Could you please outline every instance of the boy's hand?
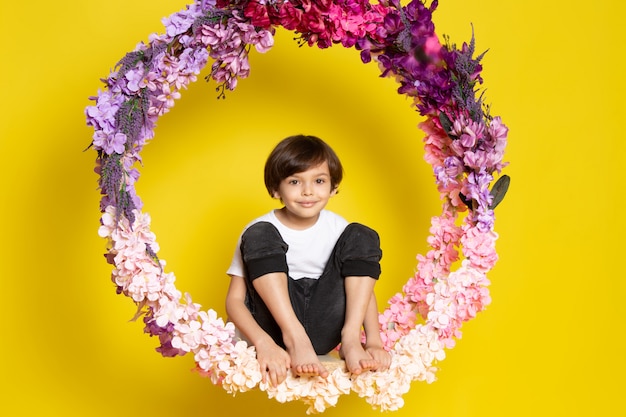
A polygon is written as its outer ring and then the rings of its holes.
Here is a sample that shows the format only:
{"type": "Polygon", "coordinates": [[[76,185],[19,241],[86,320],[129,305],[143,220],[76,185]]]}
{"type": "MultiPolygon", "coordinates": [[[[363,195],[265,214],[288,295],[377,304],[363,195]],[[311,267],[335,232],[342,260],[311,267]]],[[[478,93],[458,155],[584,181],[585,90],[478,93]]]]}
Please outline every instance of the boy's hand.
{"type": "Polygon", "coordinates": [[[391,357],[390,353],[386,351],[383,347],[379,346],[370,346],[366,345],[365,350],[371,357],[379,363],[379,366],[374,370],[379,371],[385,371],[389,369],[391,362],[391,357]]]}
{"type": "Polygon", "coordinates": [[[260,344],[256,346],[257,360],[259,363],[263,382],[268,382],[275,387],[280,384],[286,379],[288,370],[291,366],[291,361],[290,357],[286,351],[272,341],[271,342],[260,344]]]}

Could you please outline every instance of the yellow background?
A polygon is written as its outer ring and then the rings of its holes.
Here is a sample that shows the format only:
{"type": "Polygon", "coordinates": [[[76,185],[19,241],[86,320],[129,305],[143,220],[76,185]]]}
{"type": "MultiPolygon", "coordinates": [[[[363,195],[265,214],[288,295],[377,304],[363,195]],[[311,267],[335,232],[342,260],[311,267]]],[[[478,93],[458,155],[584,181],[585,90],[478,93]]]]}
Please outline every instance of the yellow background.
{"type": "MultiPolygon", "coordinates": [[[[397,416],[616,416],[626,414],[623,400],[625,363],[623,242],[626,231],[623,211],[624,111],[624,2],[460,0],[442,0],[434,18],[440,35],[447,34],[458,44],[470,38],[473,22],[479,51],[490,49],[483,62],[487,100],[510,128],[506,173],[513,177],[510,193],[496,212],[500,261],[491,274],[493,305],[464,328],[464,337],[441,364],[437,383],[415,383],[397,416]]],[[[0,415],[7,416],[52,416],[227,415],[288,416],[304,414],[302,403],[279,404],[257,391],[232,397],[191,371],[191,358],[163,359],[154,350],[157,342],[142,333],[142,324],[127,322],[134,312],[131,301],[115,294],[103,256],[104,242],[97,235],[99,212],[93,151],[84,152],[93,131],[85,125],[83,110],[113,65],[148,34],[162,31],[161,18],[181,9],[185,1],[144,0],[3,1],[0,7],[1,55],[0,75],[1,285],[2,303],[0,415]]],[[[252,73],[226,100],[216,100],[215,85],[197,81],[158,126],[156,139],[143,152],[145,167],[138,185],[170,271],[176,272],[178,289],[192,293],[195,301],[222,313],[227,280],[224,274],[240,229],[248,220],[276,206],[263,190],[261,170],[265,156],[281,137],[300,132],[319,135],[336,148],[347,169],[345,183],[328,208],[378,229],[384,242],[383,276],[377,288],[382,307],[413,273],[416,253],[425,253],[429,218],[440,210],[429,166],[424,162],[417,114],[395,90],[395,82],[379,78],[376,66],[361,64],[355,50],[297,48],[290,33],[280,32],[272,52],[251,56],[252,73]]],[[[379,415],[355,395],[344,397],[326,416],[379,415]]]]}

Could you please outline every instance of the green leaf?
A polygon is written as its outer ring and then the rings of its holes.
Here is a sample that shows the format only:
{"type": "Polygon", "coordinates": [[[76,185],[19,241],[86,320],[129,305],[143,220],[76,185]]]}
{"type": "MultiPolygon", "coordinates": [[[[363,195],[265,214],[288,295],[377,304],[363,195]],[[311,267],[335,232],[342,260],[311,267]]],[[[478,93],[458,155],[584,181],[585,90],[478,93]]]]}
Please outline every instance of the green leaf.
{"type": "Polygon", "coordinates": [[[503,200],[508,190],[510,183],[510,177],[507,175],[503,175],[497,180],[492,189],[489,193],[493,196],[493,200],[490,206],[492,210],[503,200]]]}
{"type": "Polygon", "coordinates": [[[451,137],[450,134],[452,127],[453,124],[449,117],[443,112],[439,112],[439,119],[442,126],[447,135],[451,137]]]}
{"type": "Polygon", "coordinates": [[[475,209],[474,208],[474,203],[473,205],[474,200],[472,199],[468,199],[464,194],[460,193],[459,192],[459,197],[462,202],[471,210],[475,209]]]}

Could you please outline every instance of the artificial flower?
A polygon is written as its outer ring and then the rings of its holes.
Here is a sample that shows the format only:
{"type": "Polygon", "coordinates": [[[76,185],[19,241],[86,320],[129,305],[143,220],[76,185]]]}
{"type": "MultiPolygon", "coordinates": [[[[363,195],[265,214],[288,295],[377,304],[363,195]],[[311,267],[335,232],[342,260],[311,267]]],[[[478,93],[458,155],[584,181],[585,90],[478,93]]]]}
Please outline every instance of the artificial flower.
{"type": "Polygon", "coordinates": [[[508,131],[501,119],[484,113],[481,97],[476,98],[476,86],[482,82],[480,56],[474,57],[474,39],[460,48],[440,42],[431,17],[439,2],[412,1],[405,5],[395,0],[371,4],[365,0],[199,0],[163,20],[164,33],[151,35],[123,57],[105,81],[106,88],[90,99],[96,103],[84,109],[88,125],[94,128],[91,145],[98,153],[95,171],[99,176],[101,217],[98,235],[108,240],[106,259],[113,267],[111,277],[117,292],[131,298],[137,306],[137,317],[143,315],[144,331],[159,340],[158,352],[167,357],[193,354],[196,370],[232,394],[258,388],[280,402],[299,400],[308,406],[308,413],[319,413],[337,404],[339,397],[353,391],[379,410],[397,410],[404,405],[403,397],[413,381],[434,382],[438,364],[460,336],[462,324],[473,318],[490,303],[487,274],[496,263],[492,181],[506,164],[503,160],[508,131]],[[210,60],[210,78],[218,83],[219,98],[250,74],[249,54],[253,47],[260,54],[272,49],[276,27],[296,31],[300,43],[325,48],[338,44],[358,49],[364,63],[376,59],[382,74],[399,82],[398,92],[408,96],[425,120],[418,125],[426,135],[424,139],[425,159],[432,167],[434,180],[443,201],[441,214],[432,218],[427,242],[430,248],[425,255],[418,255],[416,271],[378,317],[384,346],[393,355],[389,370],[353,375],[339,367],[327,378],[290,376],[276,388],[263,381],[254,347],[236,338],[234,326],[220,318],[214,310],[205,311],[175,287],[175,274],[166,271],[166,262],[158,257],[159,247],[136,189],[143,146],[153,138],[157,119],[169,111],[210,60]]]}

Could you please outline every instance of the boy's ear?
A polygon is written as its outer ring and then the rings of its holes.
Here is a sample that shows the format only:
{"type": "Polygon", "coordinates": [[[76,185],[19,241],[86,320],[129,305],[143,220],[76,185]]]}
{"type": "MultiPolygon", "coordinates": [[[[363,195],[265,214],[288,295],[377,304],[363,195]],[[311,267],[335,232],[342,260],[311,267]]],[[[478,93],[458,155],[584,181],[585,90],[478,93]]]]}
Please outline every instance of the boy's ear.
{"type": "Polygon", "coordinates": [[[272,192],[273,198],[278,199],[280,200],[281,198],[279,193],[278,190],[275,190],[272,192]]]}
{"type": "Polygon", "coordinates": [[[331,197],[335,196],[339,191],[338,186],[333,188],[330,195],[331,195],[331,197]]]}

